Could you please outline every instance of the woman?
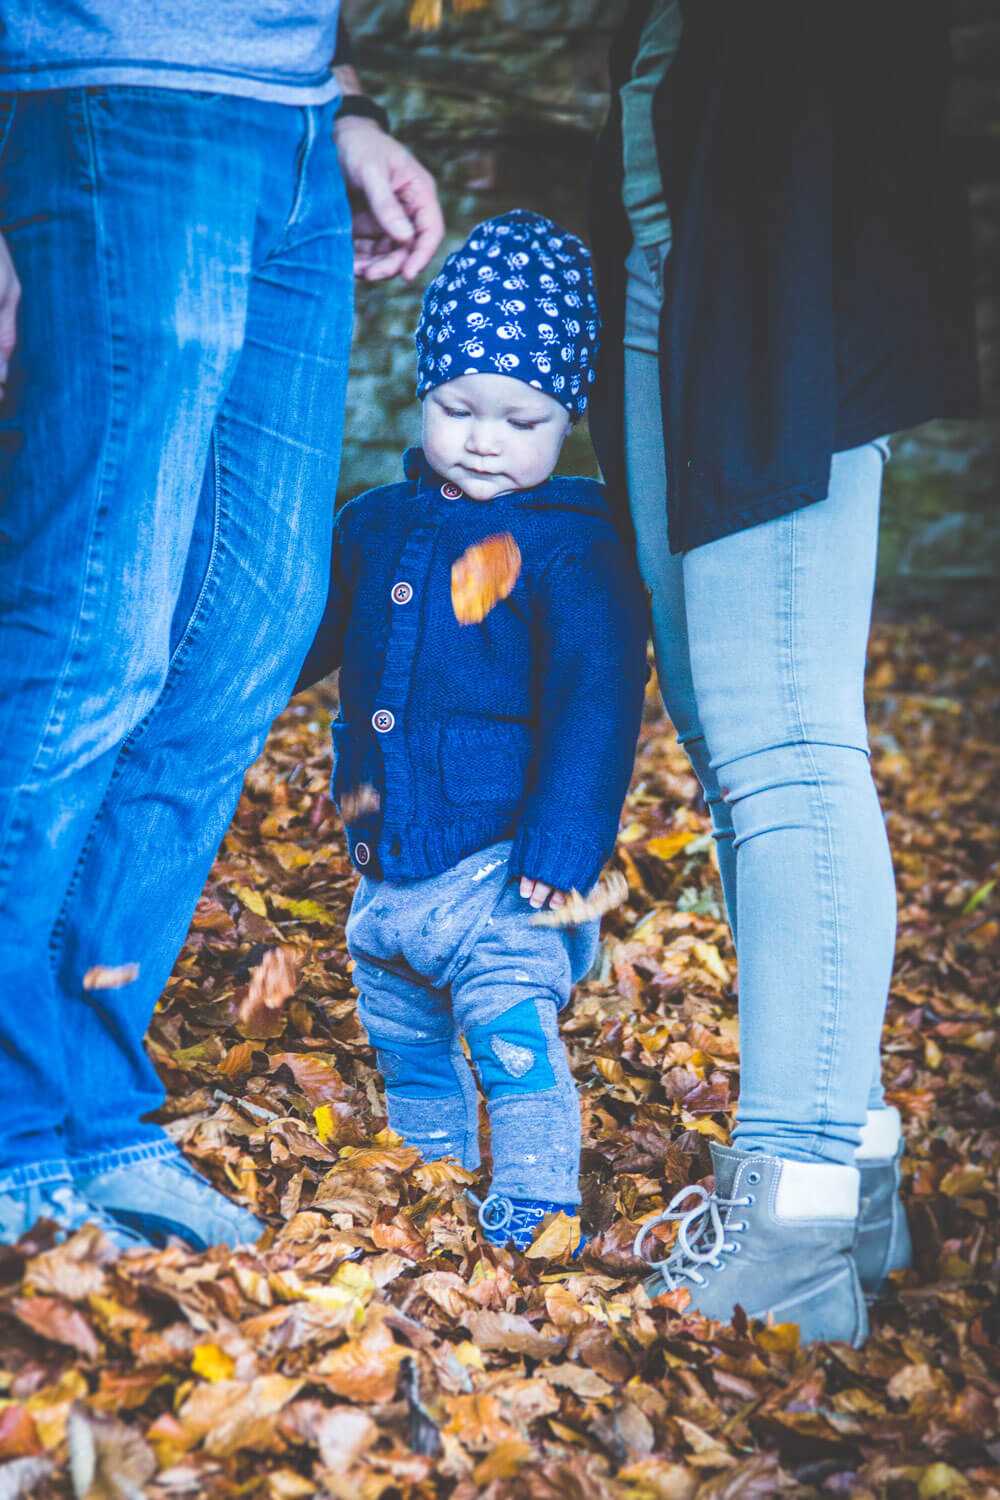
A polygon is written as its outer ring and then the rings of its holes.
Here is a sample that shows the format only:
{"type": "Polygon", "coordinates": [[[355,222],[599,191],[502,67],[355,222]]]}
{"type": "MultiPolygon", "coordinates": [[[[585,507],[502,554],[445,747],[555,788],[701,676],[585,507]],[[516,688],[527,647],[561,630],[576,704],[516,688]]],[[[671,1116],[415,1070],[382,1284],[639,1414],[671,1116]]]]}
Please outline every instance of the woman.
{"type": "Polygon", "coordinates": [[[614,100],[593,168],[593,235],[606,350],[592,412],[592,435],[610,486],[628,497],[642,573],[651,592],[654,640],[663,699],[702,785],[712,814],[725,895],[739,960],[742,1086],[732,1147],[713,1147],[716,1191],[704,1201],[673,1204],[667,1216],[684,1222],[677,1248],[649,1282],[652,1294],[686,1286],[694,1309],[727,1321],[735,1308],[799,1323],[802,1338],[863,1339],[867,1328],[864,1297],[910,1257],[899,1185],[900,1119],[881,1093],[878,1046],[894,951],[895,895],[888,844],[868,761],[862,679],[873,591],[885,434],[932,416],[968,414],[976,400],[966,206],[945,146],[948,43],[946,6],[792,0],[644,0],[631,9],[612,53],[614,100]]]}

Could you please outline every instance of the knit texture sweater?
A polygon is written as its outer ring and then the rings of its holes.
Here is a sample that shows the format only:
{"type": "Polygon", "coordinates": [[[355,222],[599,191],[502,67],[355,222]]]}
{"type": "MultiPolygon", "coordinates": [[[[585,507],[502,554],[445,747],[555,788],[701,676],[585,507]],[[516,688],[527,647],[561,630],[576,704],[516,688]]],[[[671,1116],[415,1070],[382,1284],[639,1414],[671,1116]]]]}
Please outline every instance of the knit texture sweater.
{"type": "Polygon", "coordinates": [[[603,487],[589,479],[552,477],[536,488],[474,502],[435,474],[418,448],[404,454],[406,481],[369,490],[341,509],[334,535],[335,646],[339,648],[341,714],[333,726],[333,795],[345,818],[352,861],[369,876],[397,882],[431,877],[500,838],[512,838],[510,869],[561,890],[589,890],[612,850],[634,758],[645,684],[646,596],[629,549],[615,529],[603,487]],[[514,537],[522,557],[521,573],[511,593],[478,624],[458,624],[451,601],[451,566],[471,546],[504,531],[514,537]]]}

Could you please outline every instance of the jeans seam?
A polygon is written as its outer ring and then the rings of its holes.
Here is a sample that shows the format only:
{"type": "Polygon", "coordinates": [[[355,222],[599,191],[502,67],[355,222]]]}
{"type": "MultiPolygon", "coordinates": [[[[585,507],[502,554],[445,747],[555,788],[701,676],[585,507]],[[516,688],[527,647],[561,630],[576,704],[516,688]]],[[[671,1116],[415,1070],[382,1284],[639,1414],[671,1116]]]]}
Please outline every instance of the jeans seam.
{"type": "Polygon", "coordinates": [[[71,1154],[66,1158],[74,1177],[89,1175],[122,1167],[170,1158],[181,1155],[180,1149],[169,1137],[161,1141],[142,1142],[131,1145],[90,1151],[77,1155],[71,1154]]]}
{"type": "MultiPolygon", "coordinates": [[[[96,551],[103,536],[107,510],[107,479],[120,425],[116,420],[122,404],[115,344],[114,321],[111,310],[110,265],[97,185],[98,173],[96,146],[84,90],[71,92],[68,109],[71,115],[79,111],[78,122],[85,145],[92,192],[95,261],[98,267],[98,293],[102,300],[109,355],[109,400],[96,487],[97,502],[93,515],[81,590],[80,605],[31,763],[31,774],[42,773],[54,737],[61,706],[69,691],[75,663],[79,660],[82,643],[88,638],[84,626],[93,625],[93,616],[87,616],[87,599],[92,590],[96,551]]],[[[14,870],[16,854],[30,825],[25,796],[21,796],[11,818],[0,862],[0,894],[4,891],[14,870]]]]}
{"type": "Polygon", "coordinates": [[[121,425],[118,420],[123,404],[119,374],[123,362],[116,347],[111,266],[108,237],[102,215],[96,138],[91,120],[86,92],[81,89],[70,102],[78,102],[93,191],[92,195],[95,254],[109,353],[109,402],[96,486],[97,497],[83,578],[80,605],[60,680],[55,690],[32,769],[37,771],[43,768],[50,743],[57,734],[59,710],[66,697],[74,666],[81,658],[94,623],[94,614],[88,612],[88,597],[92,595],[95,569],[101,568],[97,555],[106,535],[108,482],[117,462],[121,425]]]}
{"type": "MultiPolygon", "coordinates": [[[[805,729],[800,686],[796,669],[795,604],[795,573],[797,558],[798,512],[789,516],[789,575],[787,624],[788,636],[788,665],[793,707],[799,734],[802,753],[808,764],[814,789],[813,800],[821,815],[825,839],[827,878],[824,883],[821,870],[817,869],[817,884],[821,894],[826,889],[832,920],[832,1012],[825,1027],[825,1056],[821,1058],[821,1090],[822,1118],[824,1122],[829,1118],[832,1075],[840,1019],[841,967],[840,959],[841,943],[840,915],[830,814],[816,760],[805,729]]],[[[811,1148],[817,1154],[822,1154],[823,1136],[818,1133],[811,1137],[811,1148]]],[[[825,976],[820,975],[821,983],[825,985],[825,976]]]]}

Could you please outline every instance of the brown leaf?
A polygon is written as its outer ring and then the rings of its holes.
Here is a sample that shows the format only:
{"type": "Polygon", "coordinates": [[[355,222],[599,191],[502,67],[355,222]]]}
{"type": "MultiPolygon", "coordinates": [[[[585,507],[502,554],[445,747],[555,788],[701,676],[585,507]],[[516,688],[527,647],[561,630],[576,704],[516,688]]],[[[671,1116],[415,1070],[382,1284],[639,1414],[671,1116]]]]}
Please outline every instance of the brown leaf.
{"type": "Polygon", "coordinates": [[[465,1312],[461,1321],[469,1331],[475,1344],[481,1349],[526,1354],[538,1360],[550,1357],[565,1347],[566,1339],[561,1335],[543,1335],[523,1315],[485,1310],[465,1312]]]}
{"type": "Polygon", "coordinates": [[[343,1080],[337,1069],[328,1059],[312,1053],[288,1052],[271,1054],[271,1072],[285,1066],[292,1074],[298,1088],[312,1106],[322,1106],[343,1099],[346,1091],[343,1080]]]}
{"type": "Polygon", "coordinates": [[[279,1034],[285,1024],[282,1009],[287,1001],[294,993],[298,983],[299,960],[296,951],[290,948],[272,948],[265,952],[259,965],[253,970],[248,991],[239,1008],[237,1026],[240,1034],[248,1038],[264,1039],[279,1034]]]}
{"type": "Polygon", "coordinates": [[[470,547],[452,564],[451,579],[452,606],[457,620],[462,625],[478,623],[513,590],[521,571],[521,554],[514,537],[506,532],[493,535],[470,547]]]}
{"type": "Polygon", "coordinates": [[[0,1409],[0,1460],[4,1461],[21,1457],[40,1455],[44,1451],[32,1415],[22,1406],[15,1402],[8,1406],[0,1409]]]}
{"type": "Polygon", "coordinates": [[[11,1304],[11,1311],[20,1322],[45,1338],[74,1348],[86,1360],[96,1360],[99,1354],[99,1345],[93,1330],[81,1313],[56,1296],[17,1297],[11,1304]]]}
{"type": "Polygon", "coordinates": [[[350,1341],[325,1355],[314,1368],[329,1389],[347,1400],[364,1403],[384,1402],[391,1400],[396,1388],[399,1364],[407,1355],[405,1348],[395,1344],[387,1329],[377,1326],[357,1341],[350,1341]]]}

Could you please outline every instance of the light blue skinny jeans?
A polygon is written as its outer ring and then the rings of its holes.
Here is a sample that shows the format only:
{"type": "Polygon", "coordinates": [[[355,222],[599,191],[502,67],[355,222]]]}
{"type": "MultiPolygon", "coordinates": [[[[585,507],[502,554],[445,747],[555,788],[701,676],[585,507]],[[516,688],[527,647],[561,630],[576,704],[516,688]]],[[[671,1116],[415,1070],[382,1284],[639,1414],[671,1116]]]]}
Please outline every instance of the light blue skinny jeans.
{"type": "Polygon", "coordinates": [[[742,1081],[733,1144],[803,1161],[852,1162],[867,1109],[883,1106],[878,1049],[894,951],[896,908],[894,881],[884,822],[869,766],[863,682],[875,573],[880,489],[887,444],[879,440],[833,456],[829,498],[680,555],[669,553],[657,338],[662,296],[662,250],[637,248],[627,261],[626,366],[626,443],[630,500],[642,575],[651,593],[654,646],[664,704],[704,790],[711,813],[726,903],[738,957],[742,1081]]]}

